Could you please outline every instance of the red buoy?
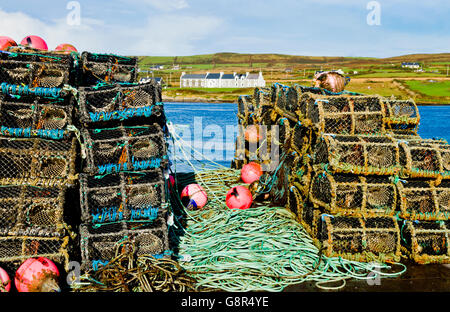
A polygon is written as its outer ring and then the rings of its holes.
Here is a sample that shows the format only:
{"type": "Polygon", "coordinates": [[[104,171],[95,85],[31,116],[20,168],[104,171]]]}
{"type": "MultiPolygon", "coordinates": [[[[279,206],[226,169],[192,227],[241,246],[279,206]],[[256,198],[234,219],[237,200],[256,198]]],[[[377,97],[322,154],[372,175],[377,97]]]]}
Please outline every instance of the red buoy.
{"type": "Polygon", "coordinates": [[[9,292],[11,288],[11,281],[6,271],[0,267],[0,292],[9,292]]]}
{"type": "Polygon", "coordinates": [[[259,143],[262,138],[262,136],[260,132],[260,128],[256,125],[251,125],[247,127],[245,131],[245,140],[249,142],[250,143],[259,143]]]}
{"type": "Polygon", "coordinates": [[[24,38],[21,42],[21,45],[30,47],[36,49],[43,50],[47,51],[48,49],[47,43],[40,37],[39,36],[35,36],[31,35],[33,36],[28,36],[24,38]]]}
{"type": "Polygon", "coordinates": [[[241,178],[244,183],[250,184],[254,182],[259,180],[259,179],[262,174],[262,170],[261,165],[255,162],[251,162],[247,164],[242,167],[241,172],[241,178]]]}
{"type": "Polygon", "coordinates": [[[38,258],[31,258],[25,261],[18,269],[15,276],[15,281],[16,289],[20,292],[59,292],[60,290],[57,281],[60,276],[59,271],[54,263],[46,258],[40,257],[38,258]]]}
{"type": "Polygon", "coordinates": [[[195,210],[195,208],[202,209],[207,203],[207,195],[203,187],[198,184],[190,184],[184,188],[181,194],[181,199],[184,205],[189,207],[192,206],[195,210]]]}
{"type": "Polygon", "coordinates": [[[78,52],[76,48],[72,45],[67,43],[65,43],[58,45],[55,49],[55,51],[66,52],[64,53],[70,54],[72,52],[78,52]]]}
{"type": "Polygon", "coordinates": [[[251,192],[245,187],[243,186],[237,186],[232,188],[228,191],[228,192],[226,196],[226,204],[228,208],[233,209],[242,209],[240,210],[249,209],[252,204],[253,200],[251,192]]]}
{"type": "Polygon", "coordinates": [[[17,44],[12,38],[5,36],[0,36],[0,50],[4,51],[8,49],[9,47],[13,46],[17,46],[17,44]]]}

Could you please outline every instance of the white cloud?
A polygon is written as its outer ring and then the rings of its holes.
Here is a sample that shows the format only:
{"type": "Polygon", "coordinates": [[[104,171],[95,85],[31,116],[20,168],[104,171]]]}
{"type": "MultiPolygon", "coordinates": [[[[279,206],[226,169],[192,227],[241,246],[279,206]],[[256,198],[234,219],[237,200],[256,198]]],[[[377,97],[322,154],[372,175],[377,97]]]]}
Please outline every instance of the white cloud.
{"type": "Polygon", "coordinates": [[[132,0],[132,2],[149,5],[157,9],[164,11],[180,10],[183,9],[188,8],[189,6],[188,2],[185,0],[132,0]]]}

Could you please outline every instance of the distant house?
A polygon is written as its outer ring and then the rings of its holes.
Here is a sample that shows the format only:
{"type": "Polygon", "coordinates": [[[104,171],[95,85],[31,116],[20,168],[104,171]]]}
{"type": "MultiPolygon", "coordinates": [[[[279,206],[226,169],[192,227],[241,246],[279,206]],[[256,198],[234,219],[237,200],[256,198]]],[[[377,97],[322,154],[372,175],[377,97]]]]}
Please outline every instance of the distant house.
{"type": "Polygon", "coordinates": [[[402,64],[402,68],[404,68],[417,69],[421,67],[420,64],[421,63],[415,62],[403,62],[402,64]]]}
{"type": "Polygon", "coordinates": [[[180,70],[180,65],[173,65],[172,68],[172,70],[180,70]]]}
{"type": "Polygon", "coordinates": [[[162,86],[165,85],[165,82],[162,77],[153,77],[155,78],[149,77],[145,77],[147,78],[141,78],[139,82],[140,83],[146,83],[153,79],[154,81],[155,79],[156,83],[162,86]]]}
{"type": "Polygon", "coordinates": [[[164,66],[162,65],[154,65],[149,68],[152,70],[160,70],[164,69],[164,66]]]}
{"type": "Polygon", "coordinates": [[[218,73],[194,74],[187,74],[183,72],[180,78],[180,87],[183,88],[197,87],[204,88],[242,88],[261,87],[265,87],[266,83],[262,74],[262,72],[251,74],[247,72],[246,74],[239,74],[235,73],[231,74],[225,74],[222,72],[218,73]]]}

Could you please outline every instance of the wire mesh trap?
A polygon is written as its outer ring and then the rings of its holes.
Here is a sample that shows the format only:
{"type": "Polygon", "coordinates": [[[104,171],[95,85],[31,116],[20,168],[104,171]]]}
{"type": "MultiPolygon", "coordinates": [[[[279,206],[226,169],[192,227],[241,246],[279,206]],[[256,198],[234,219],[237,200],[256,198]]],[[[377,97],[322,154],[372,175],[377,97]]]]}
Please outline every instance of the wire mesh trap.
{"type": "Polygon", "coordinates": [[[253,96],[249,95],[245,95],[247,96],[240,96],[238,99],[238,119],[240,124],[244,126],[247,126],[248,124],[252,124],[251,119],[249,115],[253,113],[254,113],[253,98],[253,96]]]}
{"type": "Polygon", "coordinates": [[[398,196],[395,184],[387,177],[367,176],[369,177],[339,174],[332,175],[324,172],[316,174],[312,181],[309,199],[315,206],[323,209],[328,213],[333,214],[359,216],[369,217],[378,215],[393,216],[397,209],[398,196]]]}
{"type": "Polygon", "coordinates": [[[149,222],[153,221],[160,216],[164,216],[167,211],[165,184],[161,169],[155,169],[155,170],[132,173],[131,172],[111,174],[103,177],[91,176],[84,174],[80,175],[82,223],[90,224],[102,224],[114,222],[149,222]]]}
{"type": "Polygon", "coordinates": [[[74,65],[74,59],[72,55],[60,54],[26,48],[16,47],[0,53],[0,81],[15,85],[25,85],[30,87],[55,88],[61,88],[67,84],[71,85],[75,84],[76,72],[74,65]]]}
{"type": "Polygon", "coordinates": [[[76,179],[75,164],[77,152],[77,142],[75,138],[69,141],[58,141],[42,139],[6,138],[0,138],[0,162],[1,166],[0,175],[0,185],[18,184],[19,185],[23,183],[38,186],[72,185],[76,179]]]}
{"type": "Polygon", "coordinates": [[[137,79],[138,62],[137,57],[128,57],[110,54],[100,54],[85,52],[83,52],[81,56],[82,68],[82,86],[92,86],[98,83],[112,83],[116,82],[135,83],[137,79]]]}
{"type": "Polygon", "coordinates": [[[405,220],[402,225],[402,245],[406,248],[411,259],[420,264],[441,263],[450,263],[450,244],[449,240],[450,236],[450,221],[407,221],[405,220]]]}
{"type": "Polygon", "coordinates": [[[25,236],[0,236],[0,266],[7,271],[10,277],[15,276],[15,273],[21,264],[30,257],[44,257],[53,261],[63,269],[68,271],[69,255],[69,237],[47,237],[25,236]]]}
{"type": "Polygon", "coordinates": [[[84,124],[94,124],[102,122],[120,121],[127,120],[134,120],[138,118],[145,118],[148,123],[148,118],[152,118],[153,122],[160,121],[161,124],[165,122],[163,107],[161,100],[161,87],[153,79],[149,82],[144,84],[119,84],[107,85],[100,87],[88,87],[80,88],[79,93],[80,119],[84,124]]]}
{"type": "Polygon", "coordinates": [[[384,118],[384,122],[386,129],[389,129],[397,131],[404,132],[417,133],[420,121],[420,117],[419,110],[417,106],[413,100],[398,100],[384,99],[383,102],[384,102],[386,114],[384,118]]]}
{"type": "Polygon", "coordinates": [[[152,125],[132,126],[125,126],[121,125],[114,128],[92,129],[82,129],[82,136],[86,145],[86,165],[84,169],[86,173],[95,174],[107,174],[115,172],[130,171],[140,171],[163,167],[166,167],[168,163],[167,154],[167,148],[163,131],[157,123],[152,125]]]}
{"type": "Polygon", "coordinates": [[[329,257],[341,257],[345,259],[364,262],[381,261],[379,262],[394,261],[399,261],[401,256],[400,235],[400,230],[396,221],[395,217],[374,217],[366,218],[358,217],[321,215],[318,228],[319,238],[325,249],[324,254],[329,257]]]}
{"type": "Polygon", "coordinates": [[[450,216],[450,181],[445,180],[440,183],[434,180],[430,180],[408,179],[410,180],[397,182],[397,186],[400,200],[400,217],[407,220],[448,220],[450,216]]]}
{"type": "Polygon", "coordinates": [[[96,270],[108,264],[115,256],[115,248],[124,241],[129,240],[133,242],[136,249],[135,252],[137,256],[144,255],[152,256],[160,258],[166,257],[169,249],[168,236],[168,231],[165,218],[157,218],[151,225],[145,224],[118,223],[99,226],[81,225],[80,230],[82,265],[82,270],[96,270]]]}
{"type": "Polygon", "coordinates": [[[65,203],[66,187],[57,186],[51,187],[41,187],[26,185],[3,185],[0,189],[0,235],[5,236],[32,236],[47,237],[64,235],[65,231],[64,208],[65,203]]]}
{"type": "Polygon", "coordinates": [[[51,98],[32,96],[18,96],[6,94],[0,94],[0,133],[2,136],[21,137],[38,137],[58,140],[69,137],[70,133],[67,129],[67,126],[72,125],[73,98],[70,96],[55,98],[51,98]]]}

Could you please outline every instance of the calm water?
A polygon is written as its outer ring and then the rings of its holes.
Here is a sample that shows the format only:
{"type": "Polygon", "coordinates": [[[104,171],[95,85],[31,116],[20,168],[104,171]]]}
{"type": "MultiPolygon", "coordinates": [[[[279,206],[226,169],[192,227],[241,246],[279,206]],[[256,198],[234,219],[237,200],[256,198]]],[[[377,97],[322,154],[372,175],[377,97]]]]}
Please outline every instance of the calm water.
{"type": "MultiPolygon", "coordinates": [[[[202,168],[207,162],[194,152],[191,147],[224,166],[229,167],[230,163],[234,156],[235,142],[237,131],[237,105],[228,103],[171,103],[169,102],[165,104],[165,109],[168,121],[173,123],[177,134],[184,139],[183,149],[185,153],[184,155],[179,147],[175,149],[171,146],[171,159],[176,161],[177,167],[177,171],[181,172],[192,171],[191,164],[197,168],[202,168]],[[185,162],[186,156],[192,164],[185,162]]],[[[424,138],[443,138],[450,142],[450,106],[420,106],[419,109],[421,117],[421,122],[419,130],[419,134],[424,138]]]]}

